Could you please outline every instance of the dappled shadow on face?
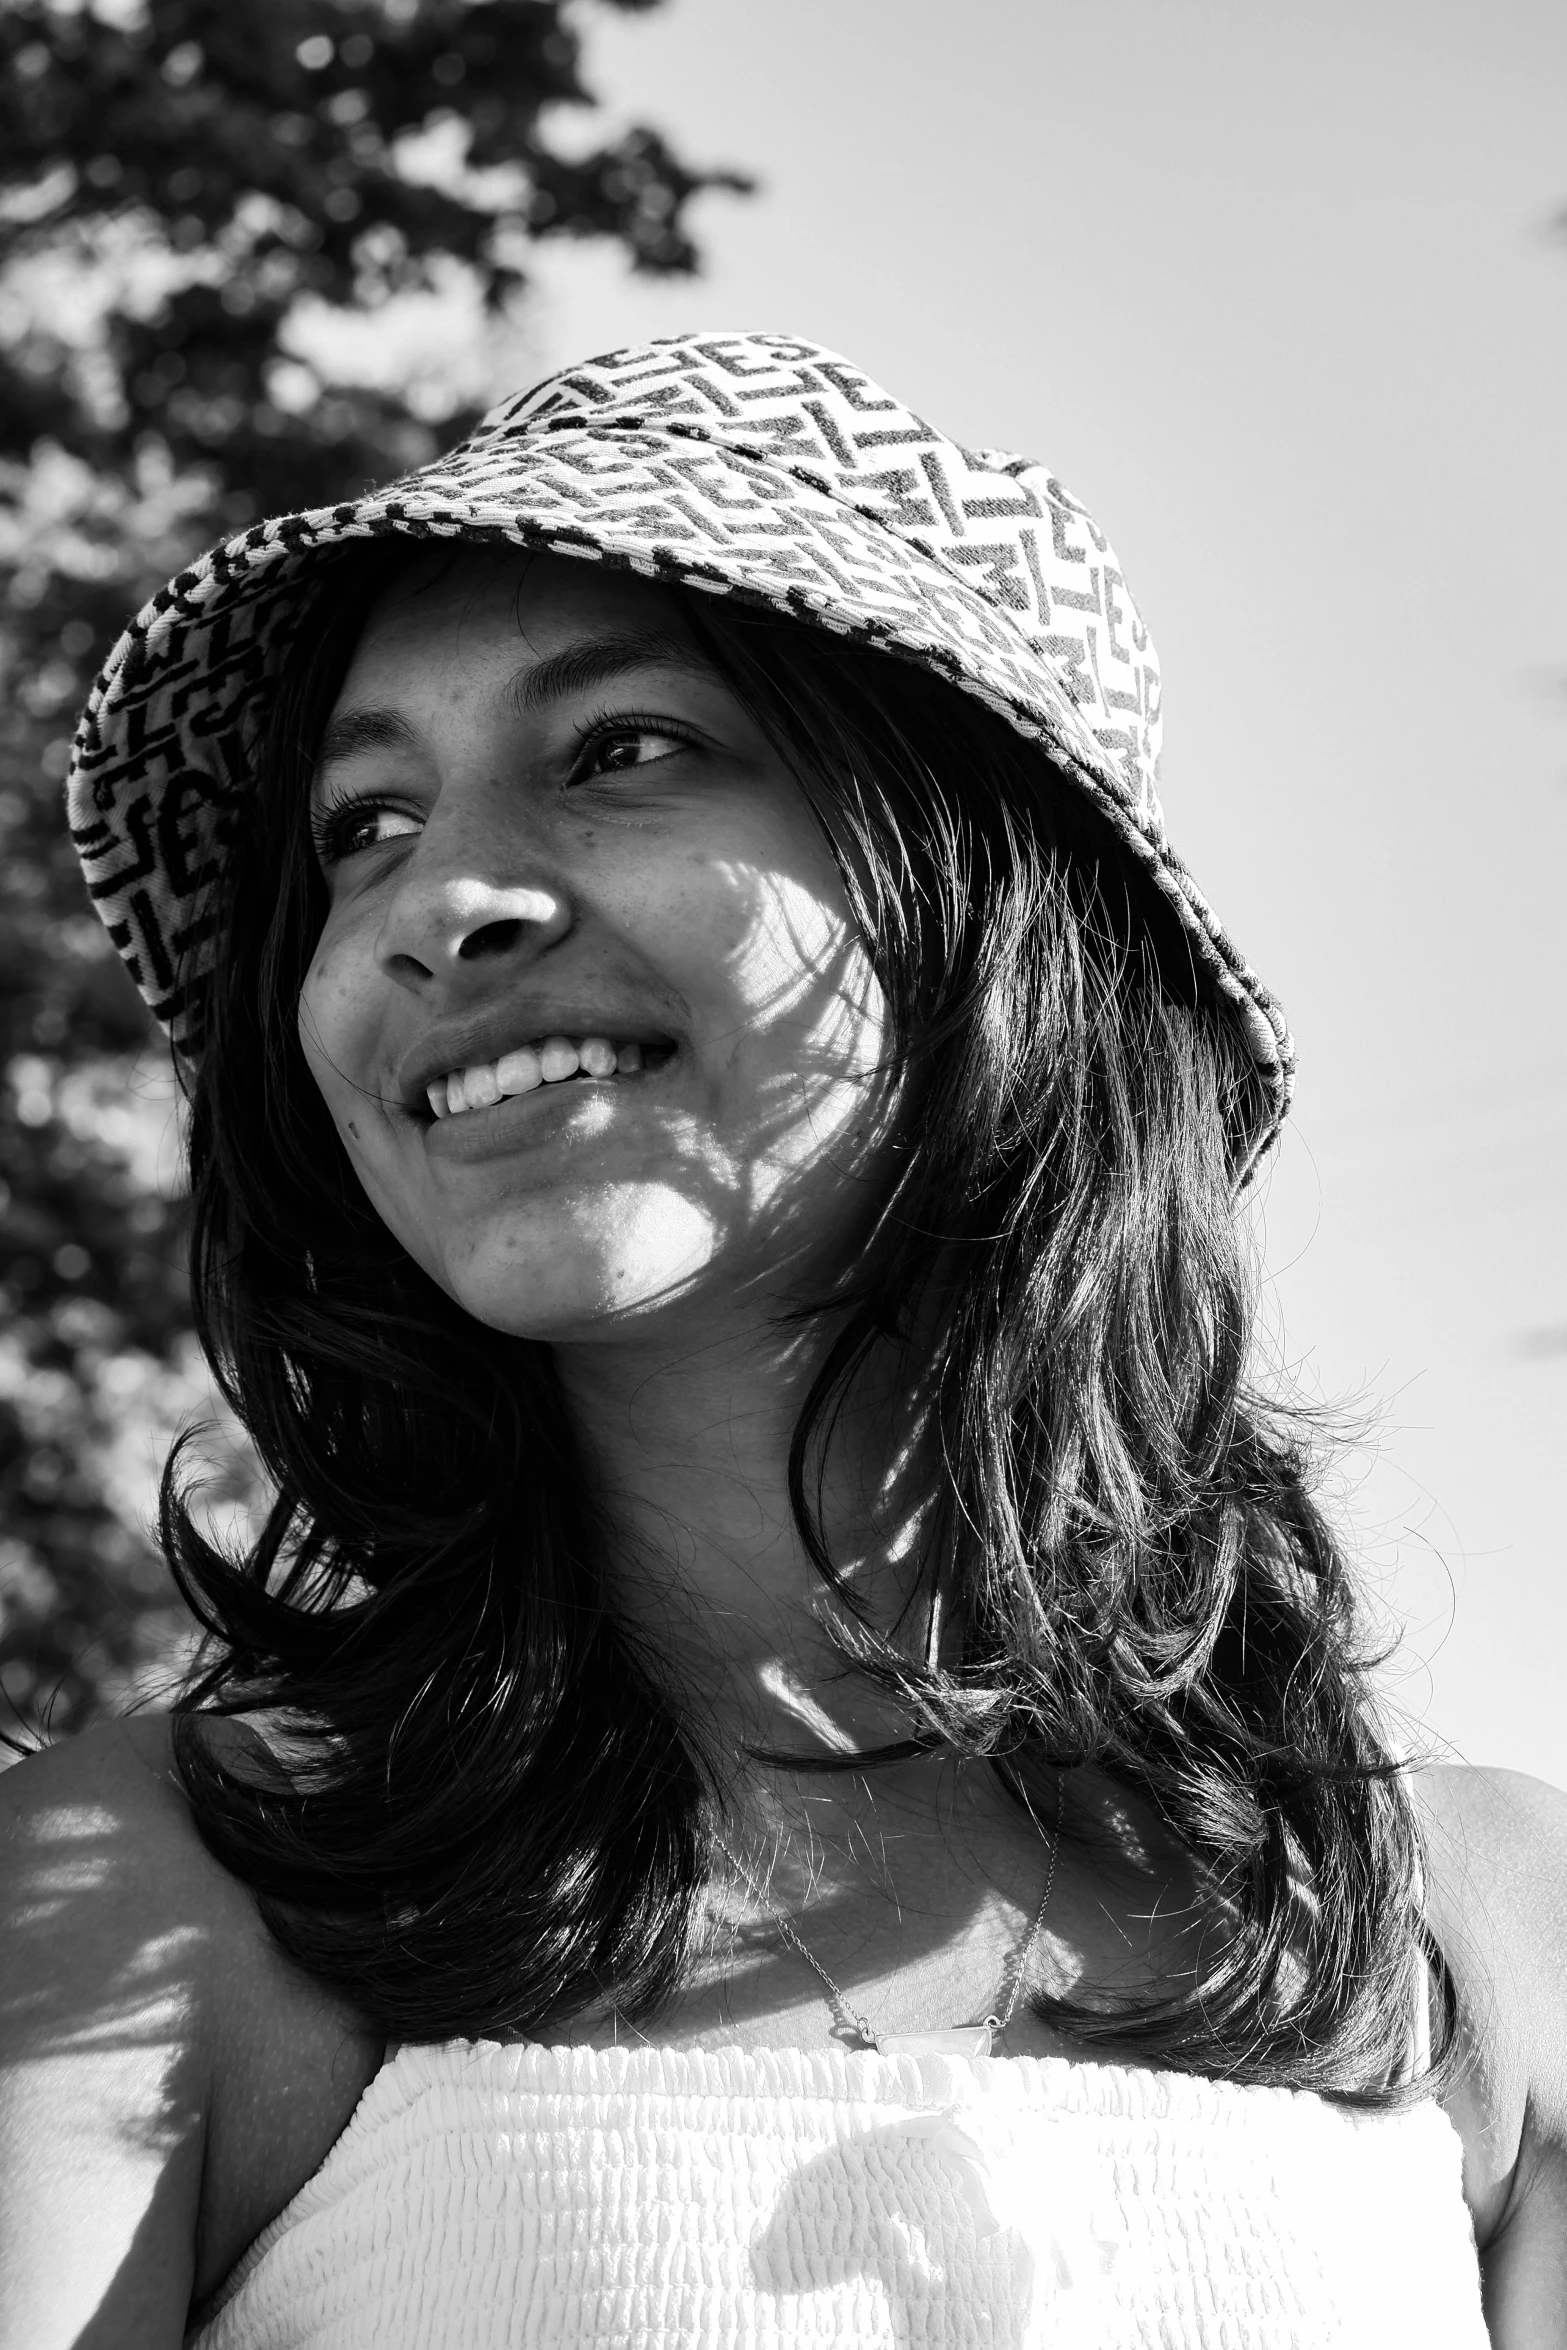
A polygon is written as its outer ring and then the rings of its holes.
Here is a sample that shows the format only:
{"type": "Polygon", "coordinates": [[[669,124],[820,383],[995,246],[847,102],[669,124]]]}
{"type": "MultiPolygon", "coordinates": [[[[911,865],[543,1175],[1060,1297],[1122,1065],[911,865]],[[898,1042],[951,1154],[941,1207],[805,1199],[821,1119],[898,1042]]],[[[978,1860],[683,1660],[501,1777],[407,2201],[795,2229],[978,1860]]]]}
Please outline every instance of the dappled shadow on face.
{"type": "Polygon", "coordinates": [[[641,1193],[645,1263],[628,1268],[627,1307],[640,1314],[701,1292],[705,1275],[722,1274],[728,1307],[826,1291],[854,1261],[872,1231],[891,1182],[899,1080],[892,1065],[886,1006],[867,951],[845,915],[787,872],[717,862],[712,871],[728,898],[725,993],[733,1005],[733,1029],[705,1042],[695,1093],[667,1108],[658,1134],[663,1158],[615,1184],[621,1217],[632,1220],[641,1193]]]}

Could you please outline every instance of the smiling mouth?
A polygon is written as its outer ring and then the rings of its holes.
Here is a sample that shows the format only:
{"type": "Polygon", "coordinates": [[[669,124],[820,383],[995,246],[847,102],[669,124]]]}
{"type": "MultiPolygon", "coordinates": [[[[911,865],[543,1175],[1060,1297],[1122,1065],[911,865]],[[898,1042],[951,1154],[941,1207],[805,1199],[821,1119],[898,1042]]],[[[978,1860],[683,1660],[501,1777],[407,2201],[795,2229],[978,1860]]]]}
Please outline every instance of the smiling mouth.
{"type": "Polygon", "coordinates": [[[516,1048],[495,1061],[456,1069],[430,1083],[426,1090],[430,1122],[458,1118],[538,1090],[575,1082],[608,1083],[634,1080],[658,1072],[673,1058],[677,1047],[668,1039],[615,1041],[603,1036],[572,1038],[556,1035],[516,1048]]]}

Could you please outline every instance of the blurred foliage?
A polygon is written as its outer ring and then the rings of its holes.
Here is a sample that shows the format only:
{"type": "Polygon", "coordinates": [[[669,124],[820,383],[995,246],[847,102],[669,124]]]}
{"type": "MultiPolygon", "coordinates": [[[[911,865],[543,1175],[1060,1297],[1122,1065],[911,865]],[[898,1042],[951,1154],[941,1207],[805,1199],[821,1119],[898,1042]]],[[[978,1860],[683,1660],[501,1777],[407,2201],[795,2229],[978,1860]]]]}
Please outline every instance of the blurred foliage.
{"type": "MultiPolygon", "coordinates": [[[[189,1627],[146,1529],[154,1467],[177,1423],[215,1409],[187,1323],[175,1089],[141,1006],[86,904],[59,810],[69,735],[98,663],[130,612],[200,547],[266,513],[326,502],[426,460],[508,383],[495,380],[539,238],[607,239],[640,271],[688,272],[697,264],[685,208],[705,187],[745,188],[738,174],[690,169],[650,127],[598,144],[578,136],[594,105],[579,76],[581,6],[538,0],[0,0],[0,1070],[0,1688],[24,1718],[67,1733],[177,1665],[189,1627]]],[[[255,1498],[243,1445],[218,1429],[213,1503],[242,1510],[255,1498]]],[[[660,0],[596,0],[629,11],[660,0]]]]}

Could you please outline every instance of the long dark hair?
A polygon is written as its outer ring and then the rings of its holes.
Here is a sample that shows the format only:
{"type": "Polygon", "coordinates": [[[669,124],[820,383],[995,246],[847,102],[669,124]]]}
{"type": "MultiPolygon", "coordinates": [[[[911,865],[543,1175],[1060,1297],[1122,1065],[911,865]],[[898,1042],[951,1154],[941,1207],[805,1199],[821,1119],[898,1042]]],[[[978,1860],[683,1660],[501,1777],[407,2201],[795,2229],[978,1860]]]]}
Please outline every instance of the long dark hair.
{"type": "MultiPolygon", "coordinates": [[[[1254,1274],[1233,1191],[1261,1080],[1154,882],[1036,746],[925,669],[803,624],[671,588],[701,644],[790,762],[837,853],[921,1113],[795,1432],[790,1475],[799,1527],[829,1581],[809,1466],[861,1364],[939,1294],[924,1366],[938,1492],[921,1572],[947,1627],[939,1657],[856,1634],[857,1665],[910,1704],[927,1740],[992,1760],[1021,1801],[1049,1770],[1092,1763],[1147,1803],[1195,1862],[1216,1923],[1191,1980],[1157,1998],[1039,1998],[1037,2012],[1081,2042],[1139,2061],[1375,2103],[1402,2098],[1413,1950],[1423,1943],[1443,1991],[1439,2058],[1452,2037],[1452,1986],[1420,1915],[1420,1844],[1409,1794],[1379,1731],[1352,1575],[1313,1494],[1309,1429],[1250,1384],[1254,1274]]],[[[176,1754],[202,1836],[255,1894],[277,1943],[395,2040],[537,2033],[612,1995],[626,2014],[650,2014],[681,1982],[709,1860],[710,1783],[699,1743],[612,1608],[607,1555],[548,1350],[478,1328],[400,1250],[361,1193],[301,1053],[295,1006],[325,902],[304,819],[312,754],[368,608],[400,556],[386,544],[333,559],[280,681],[224,885],[190,1130],[197,1326],[279,1497],[251,1551],[231,1558],[202,1535],[177,1454],[164,1481],[162,1532],[174,1573],[210,1637],[176,1713],[176,1754]],[[208,1712],[262,1717],[287,1770],[261,1770],[198,1734],[208,1712]]]]}

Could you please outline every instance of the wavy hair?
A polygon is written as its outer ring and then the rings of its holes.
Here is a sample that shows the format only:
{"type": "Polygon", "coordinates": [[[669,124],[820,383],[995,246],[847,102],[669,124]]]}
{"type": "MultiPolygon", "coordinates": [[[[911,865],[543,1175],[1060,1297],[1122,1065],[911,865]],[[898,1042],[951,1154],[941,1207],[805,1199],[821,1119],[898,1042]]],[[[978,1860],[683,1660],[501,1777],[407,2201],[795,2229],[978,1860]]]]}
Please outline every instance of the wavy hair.
{"type": "MultiPolygon", "coordinates": [[[[1438,2065],[1453,2039],[1453,1986],[1421,1915],[1421,1844],[1408,1789],[1379,1729],[1355,1580],[1314,1495],[1311,1427],[1252,1385],[1255,1272],[1233,1190],[1261,1081],[1153,879],[1035,745],[925,669],[810,626],[671,588],[700,644],[789,762],[838,857],[919,1115],[793,1435],[792,1506],[817,1571],[837,1585],[808,1471],[871,1351],[921,1327],[935,1491],[917,1596],[944,1631],[914,1659],[863,1624],[849,1627],[853,1664],[912,1707],[923,1743],[990,1760],[1021,1803],[1055,1771],[1091,1763],[1147,1803],[1192,1859],[1213,1911],[1193,1973],[1158,1996],[1036,1997],[1036,2012],[1079,2042],[1136,2061],[1378,2104],[1404,2099],[1412,1952],[1423,1946],[1442,1991],[1438,2065]]],[[[208,1637],[176,1712],[176,1754],[201,1835],[220,1862],[254,1891],[278,1945],[396,2041],[538,2033],[612,1994],[624,2013],[648,2016],[680,1985],[709,1866],[712,1783],[698,1740],[614,1611],[608,1552],[547,1348],[479,1328],[414,1265],[368,1206],[302,1056],[295,1007],[326,904],[305,821],[312,754],[370,604],[400,557],[383,546],[334,557],[280,680],[222,888],[203,1056],[191,1095],[194,1299],[202,1343],[278,1494],[254,1546],[234,1557],[203,1535],[178,1449],[165,1475],[161,1531],[174,1574],[208,1637]],[[263,1772],[198,1733],[211,1712],[266,1720],[288,1770],[263,1772]]]]}

